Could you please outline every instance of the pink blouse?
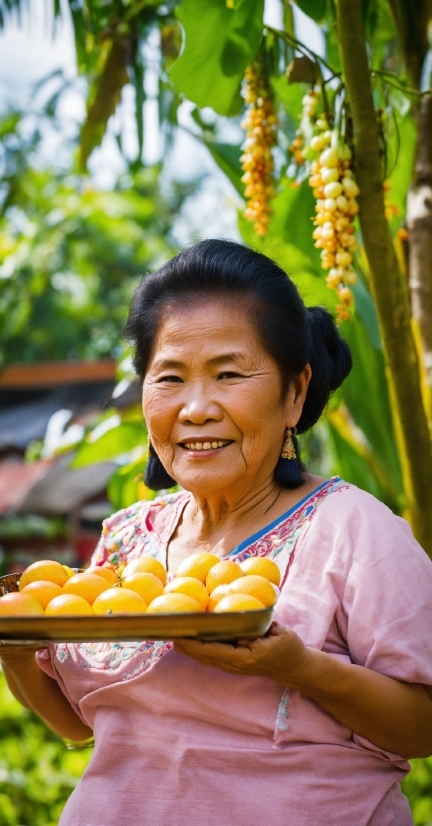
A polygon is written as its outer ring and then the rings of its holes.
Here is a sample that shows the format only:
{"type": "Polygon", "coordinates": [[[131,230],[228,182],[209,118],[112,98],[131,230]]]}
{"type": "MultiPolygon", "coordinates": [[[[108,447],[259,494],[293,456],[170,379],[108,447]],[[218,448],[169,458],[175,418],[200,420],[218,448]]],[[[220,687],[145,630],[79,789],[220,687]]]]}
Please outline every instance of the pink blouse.
{"type": "MultiPolygon", "coordinates": [[[[89,765],[65,807],[59,826],[263,826],[335,826],[413,826],[409,806],[398,785],[410,768],[401,756],[384,751],[339,723],[313,701],[266,678],[229,675],[174,652],[171,643],[146,641],[133,643],[52,645],[37,657],[41,667],[57,681],[76,712],[95,733],[95,748],[89,765]]],[[[283,516],[233,550],[229,557],[240,560],[256,554],[274,559],[281,569],[283,583],[275,614],[276,621],[294,629],[309,646],[404,681],[432,685],[432,564],[414,539],[407,523],[365,492],[334,477],[283,516]]],[[[107,519],[93,561],[133,559],[145,552],[165,564],[166,547],[190,494],[179,493],[136,504],[107,519]]]]}

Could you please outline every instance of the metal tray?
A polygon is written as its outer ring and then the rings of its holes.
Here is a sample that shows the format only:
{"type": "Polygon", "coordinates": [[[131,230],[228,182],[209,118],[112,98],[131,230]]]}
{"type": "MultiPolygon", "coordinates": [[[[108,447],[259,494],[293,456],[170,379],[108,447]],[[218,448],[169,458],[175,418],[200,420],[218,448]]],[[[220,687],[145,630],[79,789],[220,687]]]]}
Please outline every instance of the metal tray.
{"type": "MultiPolygon", "coordinates": [[[[209,613],[188,613],[147,615],[139,614],[115,615],[104,617],[42,617],[0,617],[0,642],[12,644],[38,644],[45,645],[49,642],[121,642],[147,640],[173,640],[184,637],[194,638],[206,641],[227,641],[239,638],[256,638],[265,635],[271,624],[273,616],[273,608],[259,610],[219,614],[209,613]]],[[[0,578],[0,595],[17,589],[19,575],[14,574],[0,578]]]]}

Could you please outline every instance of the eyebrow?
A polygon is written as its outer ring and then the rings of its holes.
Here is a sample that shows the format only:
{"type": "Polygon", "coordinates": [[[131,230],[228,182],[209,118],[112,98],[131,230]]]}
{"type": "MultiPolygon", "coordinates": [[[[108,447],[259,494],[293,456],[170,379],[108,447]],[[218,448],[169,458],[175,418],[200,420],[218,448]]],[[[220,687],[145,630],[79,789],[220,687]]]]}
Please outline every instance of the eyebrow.
{"type": "MultiPolygon", "coordinates": [[[[216,366],[219,364],[229,361],[234,361],[239,358],[242,358],[244,354],[237,352],[231,352],[213,358],[208,361],[208,364],[216,366]]],[[[154,366],[158,369],[173,369],[185,367],[185,363],[181,361],[173,359],[163,359],[161,360],[156,360],[154,366]]]]}

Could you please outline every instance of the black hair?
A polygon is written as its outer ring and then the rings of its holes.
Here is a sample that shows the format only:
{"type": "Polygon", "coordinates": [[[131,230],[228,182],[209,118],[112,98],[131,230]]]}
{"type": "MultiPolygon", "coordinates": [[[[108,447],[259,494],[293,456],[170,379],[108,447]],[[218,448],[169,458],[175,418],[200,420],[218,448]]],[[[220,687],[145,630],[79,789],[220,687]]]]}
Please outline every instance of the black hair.
{"type": "MultiPolygon", "coordinates": [[[[295,285],[280,266],[264,255],[236,242],[209,238],[185,249],[167,262],[157,271],[143,277],[133,296],[124,335],[133,347],[133,364],[138,375],[143,381],[152,353],[152,349],[163,314],[169,307],[182,306],[194,300],[215,297],[241,300],[246,312],[252,313],[258,334],[267,352],[275,359],[281,373],[283,393],[295,376],[299,375],[308,363],[313,371],[302,412],[295,431],[300,434],[308,430],[318,421],[328,402],[331,392],[338,388],[351,370],[352,362],[350,351],[328,310],[319,306],[306,308],[295,285]]],[[[298,459],[279,459],[275,471],[275,479],[282,487],[293,488],[300,486],[305,480],[305,468],[300,459],[297,438],[293,437],[298,459]]],[[[151,448],[145,476],[146,485],[155,490],[169,488],[176,484],[166,471],[155,451],[151,448]]]]}

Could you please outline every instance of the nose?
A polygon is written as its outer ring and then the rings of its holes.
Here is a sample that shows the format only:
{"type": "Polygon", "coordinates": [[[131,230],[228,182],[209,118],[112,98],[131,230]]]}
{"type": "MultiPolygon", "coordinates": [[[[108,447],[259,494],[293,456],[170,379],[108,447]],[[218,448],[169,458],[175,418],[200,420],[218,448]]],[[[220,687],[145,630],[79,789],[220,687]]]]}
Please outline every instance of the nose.
{"type": "Polygon", "coordinates": [[[220,407],[205,390],[203,387],[191,386],[185,400],[179,413],[179,420],[181,424],[191,424],[200,425],[212,421],[221,421],[223,417],[223,412],[220,407]]]}

